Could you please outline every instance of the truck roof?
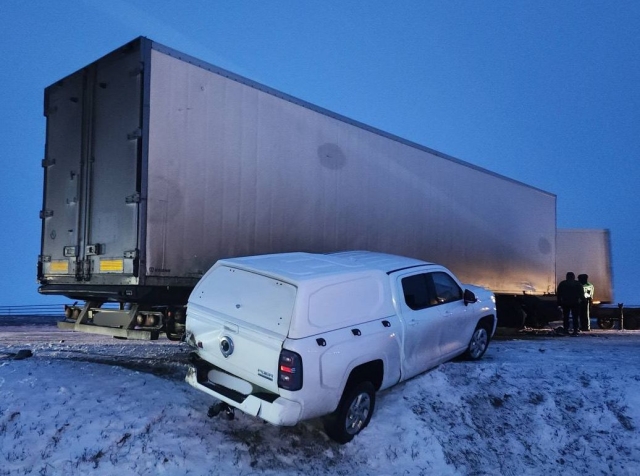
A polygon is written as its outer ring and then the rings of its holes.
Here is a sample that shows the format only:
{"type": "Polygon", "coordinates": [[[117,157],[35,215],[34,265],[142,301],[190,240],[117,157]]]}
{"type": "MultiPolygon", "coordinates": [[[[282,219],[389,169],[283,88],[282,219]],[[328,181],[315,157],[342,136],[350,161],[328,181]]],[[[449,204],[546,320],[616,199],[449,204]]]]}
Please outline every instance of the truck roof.
{"type": "Polygon", "coordinates": [[[282,253],[226,259],[218,261],[218,265],[237,267],[254,272],[265,273],[282,280],[292,282],[306,281],[324,277],[331,275],[359,273],[363,271],[372,270],[388,273],[398,270],[419,266],[433,264],[421,260],[384,253],[365,251],[349,251],[326,254],[317,254],[301,252],[282,253]]]}

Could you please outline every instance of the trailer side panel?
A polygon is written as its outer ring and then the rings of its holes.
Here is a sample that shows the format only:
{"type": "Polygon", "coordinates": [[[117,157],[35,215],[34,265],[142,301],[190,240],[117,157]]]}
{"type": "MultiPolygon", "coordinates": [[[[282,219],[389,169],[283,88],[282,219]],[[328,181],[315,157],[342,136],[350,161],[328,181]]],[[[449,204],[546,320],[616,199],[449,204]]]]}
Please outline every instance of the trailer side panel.
{"type": "Polygon", "coordinates": [[[162,51],[151,52],[151,68],[147,214],[146,265],[147,283],[178,283],[188,278],[198,279],[218,258],[288,251],[326,252],[359,249],[394,253],[442,263],[466,281],[481,284],[499,293],[552,292],[555,288],[555,196],[431,151],[298,101],[276,95],[272,91],[162,51]]]}

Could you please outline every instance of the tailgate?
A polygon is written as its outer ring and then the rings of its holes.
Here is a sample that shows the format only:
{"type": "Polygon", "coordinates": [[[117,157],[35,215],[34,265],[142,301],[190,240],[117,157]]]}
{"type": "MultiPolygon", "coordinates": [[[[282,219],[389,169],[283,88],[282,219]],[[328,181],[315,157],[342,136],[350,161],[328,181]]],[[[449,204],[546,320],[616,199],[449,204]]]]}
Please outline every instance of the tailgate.
{"type": "MultiPolygon", "coordinates": [[[[280,352],[288,331],[296,295],[296,286],[262,275],[224,266],[214,268],[202,278],[192,293],[187,307],[187,334],[197,346],[199,357],[250,384],[275,393],[279,392],[277,379],[280,352]]],[[[217,378],[215,382],[242,393],[260,391],[248,387],[240,381],[235,382],[216,373],[208,378],[217,378]]]]}
{"type": "Polygon", "coordinates": [[[212,314],[211,311],[192,306],[188,307],[187,325],[187,335],[191,335],[198,348],[198,353],[201,358],[225,371],[251,384],[251,388],[238,381],[232,384],[232,379],[224,379],[218,374],[214,381],[214,375],[208,375],[211,381],[246,395],[258,391],[255,386],[277,393],[278,389],[277,381],[279,357],[283,339],[273,335],[268,335],[261,331],[247,327],[224,318],[224,316],[212,314]]]}

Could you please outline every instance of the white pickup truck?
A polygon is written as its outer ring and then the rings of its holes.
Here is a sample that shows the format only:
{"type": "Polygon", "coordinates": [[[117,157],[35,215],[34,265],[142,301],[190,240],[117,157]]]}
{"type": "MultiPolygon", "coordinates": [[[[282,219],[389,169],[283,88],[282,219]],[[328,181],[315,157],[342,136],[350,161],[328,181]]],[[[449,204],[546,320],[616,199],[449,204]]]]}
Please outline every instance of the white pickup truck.
{"type": "Polygon", "coordinates": [[[496,327],[495,297],[483,288],[461,284],[445,267],[410,258],[371,252],[357,251],[331,254],[288,253],[220,260],[205,275],[192,292],[187,307],[186,340],[195,349],[186,379],[189,384],[217,399],[210,411],[210,417],[223,410],[232,418],[234,408],[277,425],[294,425],[302,420],[323,416],[327,434],[337,442],[346,443],[368,425],[374,409],[375,393],[423,372],[461,354],[471,359],[479,359],[485,352],[496,327]]]}

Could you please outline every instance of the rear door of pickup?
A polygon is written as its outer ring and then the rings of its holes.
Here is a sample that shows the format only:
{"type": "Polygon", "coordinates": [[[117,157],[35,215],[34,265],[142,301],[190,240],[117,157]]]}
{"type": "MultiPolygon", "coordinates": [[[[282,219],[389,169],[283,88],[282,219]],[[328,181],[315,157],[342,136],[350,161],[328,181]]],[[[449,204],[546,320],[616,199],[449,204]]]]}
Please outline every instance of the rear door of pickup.
{"type": "Polygon", "coordinates": [[[399,292],[398,307],[404,323],[402,376],[403,380],[416,375],[438,364],[441,357],[441,348],[440,344],[444,327],[446,323],[444,314],[438,305],[433,287],[428,272],[418,272],[399,274],[396,279],[396,288],[399,292]]]}
{"type": "Polygon", "coordinates": [[[80,281],[95,284],[134,284],[137,273],[135,263],[138,253],[142,109],[142,76],[140,42],[133,42],[49,87],[45,92],[45,115],[47,119],[46,145],[44,166],[44,206],[41,212],[42,236],[39,278],[62,283],[80,281]]]}
{"type": "Polygon", "coordinates": [[[459,283],[448,273],[441,271],[434,271],[430,276],[434,289],[439,310],[443,313],[444,318],[440,344],[442,356],[445,360],[459,353],[468,343],[476,324],[473,318],[473,307],[465,305],[463,298],[463,290],[459,283]]]}

